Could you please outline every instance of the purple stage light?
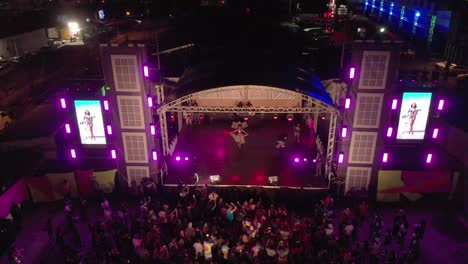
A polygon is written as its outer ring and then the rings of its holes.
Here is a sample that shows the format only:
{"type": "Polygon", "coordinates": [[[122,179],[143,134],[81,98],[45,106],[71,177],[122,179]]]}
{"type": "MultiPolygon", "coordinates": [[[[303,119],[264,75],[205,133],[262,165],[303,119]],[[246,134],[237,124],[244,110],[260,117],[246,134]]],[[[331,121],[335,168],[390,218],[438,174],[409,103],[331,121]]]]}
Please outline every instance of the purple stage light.
{"type": "Polygon", "coordinates": [[[427,153],[426,159],[426,163],[429,164],[432,162],[433,155],[430,153],[428,155],[427,153]]]}
{"type": "Polygon", "coordinates": [[[303,161],[306,162],[308,161],[307,158],[304,158],[303,161]]]}
{"type": "Polygon", "coordinates": [[[187,161],[190,159],[187,157],[185,157],[184,160],[187,161]]]}
{"type": "Polygon", "coordinates": [[[353,67],[351,67],[349,73],[349,77],[350,79],[354,79],[355,75],[355,68],[353,67]]]}
{"type": "Polygon", "coordinates": [[[345,101],[345,109],[349,109],[351,104],[351,99],[350,98],[346,98],[345,101]]]}
{"type": "Polygon", "coordinates": [[[397,109],[398,101],[397,99],[393,99],[392,102],[391,109],[393,110],[397,109]]]}
{"type": "Polygon", "coordinates": [[[247,117],[246,115],[244,118],[244,121],[248,121],[249,119],[248,115],[247,117]]]}
{"type": "Polygon", "coordinates": [[[109,101],[107,99],[103,100],[103,102],[104,110],[107,111],[109,110],[109,101]]]}
{"type": "Polygon", "coordinates": [[[181,160],[180,156],[178,156],[174,159],[177,161],[180,161],[181,160]]]}
{"type": "Polygon", "coordinates": [[[61,106],[64,110],[67,106],[65,98],[61,98],[60,100],[61,106]]]}
{"type": "Polygon", "coordinates": [[[386,135],[388,137],[392,137],[393,132],[393,128],[392,127],[388,127],[386,135]]]}
{"type": "Polygon", "coordinates": [[[342,127],[341,133],[341,137],[344,138],[346,138],[347,134],[347,127],[342,127]]]}
{"type": "Polygon", "coordinates": [[[147,101],[148,107],[152,108],[153,106],[153,98],[151,96],[147,96],[147,101]]]}
{"type": "Polygon", "coordinates": [[[445,102],[445,100],[444,99],[440,99],[438,104],[438,108],[436,108],[440,111],[443,110],[445,102]]]}
{"type": "Polygon", "coordinates": [[[65,129],[67,134],[70,134],[71,133],[71,129],[70,124],[66,123],[68,124],[65,124],[65,129]]]}
{"type": "Polygon", "coordinates": [[[76,153],[75,149],[70,149],[70,152],[71,158],[76,159],[77,156],[76,153]]]}
{"type": "Polygon", "coordinates": [[[438,137],[439,129],[438,128],[434,128],[432,136],[433,139],[436,139],[438,137]]]}
{"type": "Polygon", "coordinates": [[[340,153],[338,159],[338,163],[340,163],[340,164],[344,162],[344,153],[340,153]]]}
{"type": "Polygon", "coordinates": [[[111,151],[111,155],[112,159],[116,159],[116,150],[112,149],[111,151]]]}
{"type": "Polygon", "coordinates": [[[152,150],[152,158],[155,162],[157,159],[157,151],[156,150],[152,150]]]}
{"type": "Polygon", "coordinates": [[[154,124],[150,124],[150,129],[151,135],[155,135],[156,133],[156,129],[154,124]]]}
{"type": "Polygon", "coordinates": [[[294,158],[294,162],[298,163],[299,162],[299,158],[295,157],[297,158],[294,158]]]}
{"type": "Polygon", "coordinates": [[[382,161],[383,163],[387,163],[388,161],[388,153],[383,153],[382,161]]]}
{"type": "Polygon", "coordinates": [[[112,131],[113,133],[111,125],[107,125],[106,127],[107,133],[108,135],[112,135],[112,131]]]}
{"type": "Polygon", "coordinates": [[[144,75],[145,77],[149,77],[149,70],[148,66],[144,66],[143,69],[144,75]]]}
{"type": "Polygon", "coordinates": [[[313,162],[316,163],[318,161],[315,159],[313,159],[313,162]]]}

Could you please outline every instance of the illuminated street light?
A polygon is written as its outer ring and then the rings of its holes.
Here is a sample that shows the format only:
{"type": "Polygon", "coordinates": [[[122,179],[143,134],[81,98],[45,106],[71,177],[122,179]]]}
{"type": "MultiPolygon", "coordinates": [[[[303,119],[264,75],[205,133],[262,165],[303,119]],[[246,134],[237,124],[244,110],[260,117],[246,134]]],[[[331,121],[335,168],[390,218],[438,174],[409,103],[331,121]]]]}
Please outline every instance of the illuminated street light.
{"type": "Polygon", "coordinates": [[[79,24],[76,22],[70,22],[69,21],[68,26],[70,33],[70,35],[75,35],[80,31],[79,24]]]}

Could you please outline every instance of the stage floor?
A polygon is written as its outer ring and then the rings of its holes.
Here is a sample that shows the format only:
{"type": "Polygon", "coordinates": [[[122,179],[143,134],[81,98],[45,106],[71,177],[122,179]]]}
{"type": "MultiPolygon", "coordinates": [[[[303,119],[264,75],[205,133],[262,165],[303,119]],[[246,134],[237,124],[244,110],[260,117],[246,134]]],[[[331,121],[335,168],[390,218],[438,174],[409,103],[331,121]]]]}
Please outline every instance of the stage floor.
{"type": "Polygon", "coordinates": [[[311,135],[309,129],[303,124],[301,144],[295,142],[293,135],[293,123],[285,120],[272,120],[260,119],[248,121],[249,126],[244,130],[249,134],[245,139],[246,143],[239,149],[234,140],[230,135],[232,120],[214,120],[207,124],[195,125],[188,127],[184,127],[179,135],[178,143],[171,159],[168,163],[169,174],[165,180],[165,184],[177,184],[181,181],[187,184],[193,183],[193,176],[195,172],[199,175],[199,184],[209,184],[209,175],[221,175],[220,185],[227,186],[268,186],[268,176],[279,176],[279,186],[296,187],[327,187],[327,184],[323,178],[315,176],[315,163],[311,162],[315,156],[315,134],[311,135]],[[283,149],[276,149],[277,140],[280,135],[288,135],[287,147],[283,149]],[[179,162],[174,159],[178,156],[182,157],[179,162]],[[300,158],[300,162],[294,162],[295,157],[300,158]],[[190,158],[185,162],[185,157],[190,158]]]}

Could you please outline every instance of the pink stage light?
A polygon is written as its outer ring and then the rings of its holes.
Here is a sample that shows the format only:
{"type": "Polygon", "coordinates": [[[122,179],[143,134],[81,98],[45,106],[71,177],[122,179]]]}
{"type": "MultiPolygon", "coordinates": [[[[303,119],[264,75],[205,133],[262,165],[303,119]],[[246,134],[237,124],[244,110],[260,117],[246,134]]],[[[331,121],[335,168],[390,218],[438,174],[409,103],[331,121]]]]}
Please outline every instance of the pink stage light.
{"type": "Polygon", "coordinates": [[[151,135],[155,135],[156,133],[156,129],[154,124],[150,124],[150,129],[151,135]]]}
{"type": "Polygon", "coordinates": [[[392,137],[393,132],[393,128],[392,127],[388,127],[386,135],[388,137],[392,137]]]}
{"type": "Polygon", "coordinates": [[[248,115],[247,117],[246,115],[244,118],[244,121],[248,121],[249,119],[248,115]]]}
{"type": "Polygon", "coordinates": [[[308,161],[307,158],[304,158],[303,161],[306,162],[308,161]]]}
{"type": "Polygon", "coordinates": [[[426,163],[429,164],[432,162],[433,155],[430,153],[428,155],[427,153],[426,159],[426,163]]]}
{"type": "Polygon", "coordinates": [[[71,158],[76,159],[77,157],[75,149],[70,149],[70,152],[71,158]]]}
{"type": "Polygon", "coordinates": [[[107,99],[103,100],[103,102],[104,110],[107,111],[109,110],[109,101],[107,99]]]}
{"type": "Polygon", "coordinates": [[[152,150],[152,158],[155,162],[157,159],[157,151],[156,150],[152,150]]]}
{"type": "Polygon", "coordinates": [[[446,100],[442,99],[440,101],[439,99],[438,108],[436,108],[440,111],[443,110],[445,102],[445,101],[446,100]]]}
{"type": "Polygon", "coordinates": [[[347,134],[347,127],[342,127],[341,136],[342,138],[346,138],[347,134]]]}
{"type": "Polygon", "coordinates": [[[61,98],[60,100],[61,106],[64,110],[67,106],[65,98],[61,98]]]}
{"type": "Polygon", "coordinates": [[[295,157],[297,158],[294,158],[294,162],[298,163],[299,162],[299,158],[295,157]]]}
{"type": "Polygon", "coordinates": [[[176,161],[180,161],[181,159],[180,155],[179,157],[178,155],[175,159],[176,161]]]}
{"type": "Polygon", "coordinates": [[[396,110],[397,109],[398,101],[397,99],[393,99],[392,102],[391,108],[392,110],[396,110]]]}
{"type": "Polygon", "coordinates": [[[144,75],[145,77],[149,77],[149,70],[148,66],[144,66],[143,69],[144,75]]]}
{"type": "Polygon", "coordinates": [[[313,162],[316,163],[318,161],[315,159],[313,159],[313,162]]]}
{"type": "Polygon", "coordinates": [[[67,134],[70,134],[71,133],[71,129],[70,124],[66,123],[68,124],[65,124],[65,129],[67,134]]]}
{"type": "Polygon", "coordinates": [[[389,157],[388,153],[383,153],[382,161],[383,163],[387,163],[388,161],[388,155],[389,157]]]}
{"type": "Polygon", "coordinates": [[[436,127],[433,131],[432,138],[435,139],[438,137],[439,129],[437,128],[436,127]]]}
{"type": "Polygon", "coordinates": [[[346,98],[345,101],[345,109],[349,109],[351,104],[351,99],[350,98],[346,98]]]}
{"type": "Polygon", "coordinates": [[[349,73],[349,77],[350,79],[354,79],[355,75],[355,68],[353,67],[351,67],[349,73]]]}
{"type": "Polygon", "coordinates": [[[112,159],[116,159],[116,150],[112,149],[111,151],[111,155],[112,159]]]}
{"type": "Polygon", "coordinates": [[[113,133],[111,125],[107,125],[106,127],[107,133],[108,135],[112,135],[112,131],[113,133]]]}
{"type": "Polygon", "coordinates": [[[287,118],[287,120],[291,122],[293,120],[293,116],[292,115],[288,115],[287,118]]]}
{"type": "Polygon", "coordinates": [[[276,115],[274,115],[273,119],[276,120],[278,119],[278,116],[276,115]]]}
{"type": "Polygon", "coordinates": [[[185,157],[184,160],[187,161],[190,159],[187,157],[185,157]]]}
{"type": "Polygon", "coordinates": [[[338,163],[340,163],[340,164],[344,162],[344,153],[340,153],[338,159],[338,163]]]}
{"type": "Polygon", "coordinates": [[[148,107],[152,108],[153,106],[153,98],[151,96],[147,96],[147,101],[148,107]]]}

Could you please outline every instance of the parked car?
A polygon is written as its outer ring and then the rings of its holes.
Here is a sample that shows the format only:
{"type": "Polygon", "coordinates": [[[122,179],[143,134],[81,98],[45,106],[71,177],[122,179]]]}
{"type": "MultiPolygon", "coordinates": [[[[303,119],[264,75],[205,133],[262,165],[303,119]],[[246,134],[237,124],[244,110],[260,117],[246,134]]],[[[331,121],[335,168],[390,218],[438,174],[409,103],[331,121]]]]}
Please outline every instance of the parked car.
{"type": "Polygon", "coordinates": [[[10,65],[8,62],[4,61],[0,61],[0,70],[2,70],[8,68],[10,65]]]}
{"type": "MultiPolygon", "coordinates": [[[[468,73],[468,67],[463,65],[459,65],[452,63],[451,64],[449,67],[449,73],[457,75],[459,74],[463,74],[468,73]]],[[[446,67],[447,62],[446,61],[442,61],[440,62],[436,62],[436,68],[437,68],[442,71],[444,71],[446,67]]]]}
{"type": "Polygon", "coordinates": [[[0,131],[2,131],[8,128],[13,122],[13,120],[10,114],[4,111],[0,111],[0,131]]]}
{"type": "Polygon", "coordinates": [[[11,58],[10,57],[9,62],[12,63],[16,64],[21,62],[22,61],[22,57],[20,56],[16,56],[11,58]]]}

